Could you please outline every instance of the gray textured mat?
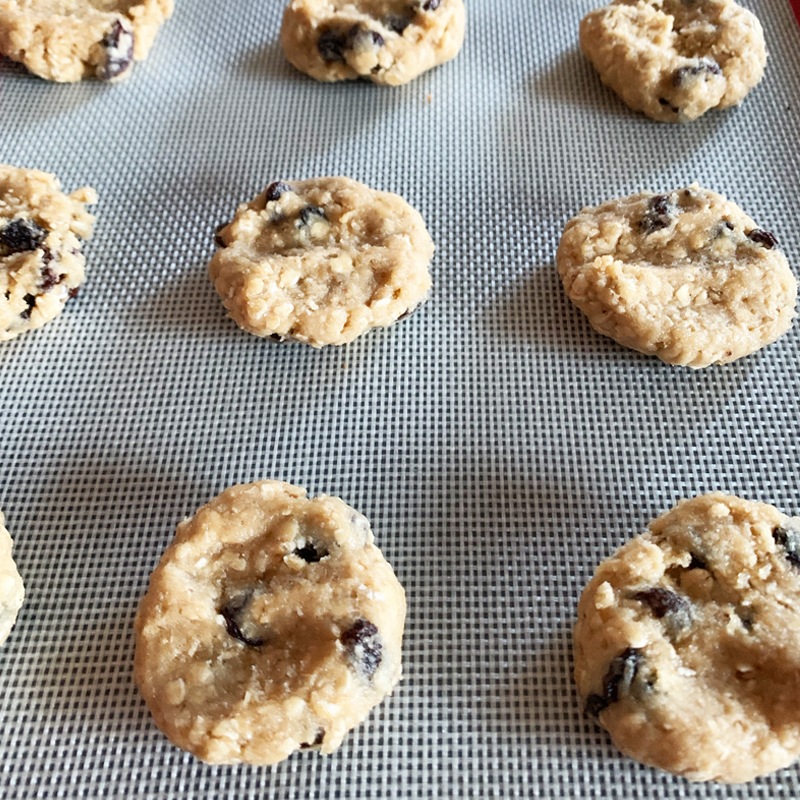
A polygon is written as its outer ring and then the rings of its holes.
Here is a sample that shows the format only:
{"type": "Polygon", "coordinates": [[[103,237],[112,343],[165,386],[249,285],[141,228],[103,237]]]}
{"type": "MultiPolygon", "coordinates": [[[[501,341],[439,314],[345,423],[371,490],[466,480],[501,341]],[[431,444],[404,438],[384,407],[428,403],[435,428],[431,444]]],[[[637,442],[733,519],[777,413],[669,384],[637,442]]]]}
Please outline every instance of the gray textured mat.
{"type": "Polygon", "coordinates": [[[130,80],[118,86],[48,84],[0,60],[0,161],[55,172],[69,190],[88,184],[100,191],[96,232],[88,248],[87,286],[55,322],[0,347],[0,499],[29,594],[14,632],[0,654],[0,794],[5,797],[290,798],[690,797],[787,798],[800,795],[798,766],[740,788],[691,784],[626,760],[580,712],[571,683],[570,629],[578,596],[596,563],[681,497],[720,488],[800,514],[800,363],[797,326],[776,344],[732,365],[695,372],[639,356],[596,334],[564,297],[553,256],[562,226],[583,205],[644,188],[667,190],[696,179],[734,199],[765,228],[776,232],[796,270],[799,264],[800,31],[785,0],[750,0],[765,26],[771,56],[765,80],[739,109],[711,114],[684,128],[653,123],[627,110],[599,80],[577,51],[577,23],[593,1],[470,3],[466,45],[458,59],[402,88],[318,84],[292,70],[276,43],[283,3],[232,0],[225,5],[178,0],[176,13],[130,80]],[[367,515],[409,598],[404,682],[331,757],[301,753],[275,768],[210,768],[171,746],[154,726],[132,681],[132,618],[148,577],[179,520],[230,484],[276,477],[341,497],[367,515]],[[422,212],[437,244],[433,299],[413,318],[340,349],[277,347],[243,333],[226,317],[206,274],[214,227],[271,180],[341,173],[404,196],[422,212]]]}

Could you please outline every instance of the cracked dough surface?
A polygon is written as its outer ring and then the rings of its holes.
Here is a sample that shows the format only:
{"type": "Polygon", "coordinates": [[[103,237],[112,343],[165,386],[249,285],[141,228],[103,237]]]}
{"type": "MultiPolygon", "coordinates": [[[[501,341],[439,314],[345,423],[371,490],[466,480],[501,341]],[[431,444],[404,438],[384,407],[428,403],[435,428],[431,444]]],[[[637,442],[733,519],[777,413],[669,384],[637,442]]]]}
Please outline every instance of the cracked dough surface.
{"type": "Polygon", "coordinates": [[[8,531],[4,526],[4,515],[0,510],[0,646],[6,641],[13,627],[24,599],[24,586],[12,556],[13,541],[8,531]]]}
{"type": "Polygon", "coordinates": [[[397,85],[407,83],[422,73],[455,57],[464,42],[465,10],[462,0],[293,0],[285,10],[281,31],[281,42],[287,58],[296,68],[318,80],[327,82],[363,78],[382,84],[397,85]]]}
{"type": "Polygon", "coordinates": [[[580,26],[581,50],[598,72],[603,82],[618,94],[631,108],[659,121],[682,122],[693,120],[713,108],[724,108],[741,103],[748,92],[761,80],[767,56],[762,27],[754,15],[731,0],[619,0],[585,15],[580,26]]]}
{"type": "Polygon", "coordinates": [[[25,65],[29,71],[43,78],[60,82],[72,82],[94,76],[107,80],[120,80],[128,75],[134,62],[145,59],[161,26],[172,14],[174,0],[0,0],[0,53],[25,65]]]}
{"type": "Polygon", "coordinates": [[[614,556],[601,564],[581,596],[574,633],[575,679],[588,713],[609,731],[615,744],[630,757],[697,781],[743,782],[791,764],[800,753],[800,517],[790,518],[769,505],[716,492],[684,501],[651,523],[648,532],[626,543],[614,556]]]}
{"type": "Polygon", "coordinates": [[[797,282],[775,237],[759,227],[733,203],[719,194],[694,185],[662,195],[646,192],[587,208],[566,224],[555,260],[569,299],[587,316],[594,329],[628,347],[670,363],[697,368],[736,360],[774,341],[789,329],[795,314],[797,282]]]}
{"type": "Polygon", "coordinates": [[[86,211],[85,205],[97,203],[96,191],[87,187],[66,195],[54,175],[0,164],[0,341],[9,340],[26,331],[40,327],[59,314],[68,300],[76,294],[83,280],[85,259],[81,251],[81,240],[91,238],[94,217],[86,211]]]}
{"type": "Polygon", "coordinates": [[[325,753],[332,753],[345,737],[394,687],[401,677],[401,644],[406,608],[404,591],[374,541],[368,521],[338,498],[322,496],[310,500],[300,487],[269,480],[228,489],[178,526],[177,534],[153,573],[136,617],[135,678],[158,725],[173,743],[210,763],[274,764],[298,749],[318,747],[325,753]]]}
{"type": "Polygon", "coordinates": [[[253,202],[239,206],[233,221],[217,233],[218,250],[209,264],[210,276],[224,304],[236,322],[247,332],[280,340],[292,338],[319,347],[330,344],[345,344],[374,327],[386,327],[415,309],[427,298],[431,285],[429,265],[435,248],[420,214],[397,195],[375,190],[348,178],[334,177],[309,180],[271,183],[253,202]]]}

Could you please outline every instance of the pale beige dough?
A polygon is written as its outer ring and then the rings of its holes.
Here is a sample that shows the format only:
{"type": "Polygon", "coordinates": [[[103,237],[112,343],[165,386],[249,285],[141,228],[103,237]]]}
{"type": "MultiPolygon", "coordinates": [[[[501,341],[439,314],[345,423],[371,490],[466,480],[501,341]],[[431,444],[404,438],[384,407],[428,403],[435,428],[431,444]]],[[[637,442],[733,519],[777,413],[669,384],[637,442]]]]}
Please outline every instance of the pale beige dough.
{"type": "Polygon", "coordinates": [[[281,31],[281,41],[286,56],[295,67],[320,81],[336,81],[359,78],[366,78],[376,83],[394,85],[405,84],[422,73],[455,57],[463,44],[465,25],[465,9],[462,0],[293,0],[285,10],[281,31]]]}
{"type": "Polygon", "coordinates": [[[161,26],[172,14],[174,0],[0,0],[0,53],[24,64],[29,71],[43,78],[60,82],[72,82],[93,76],[112,81],[119,80],[129,75],[134,62],[145,59],[161,26]]]}
{"type": "Polygon", "coordinates": [[[242,329],[259,336],[294,339],[316,346],[346,344],[372,328],[387,326],[411,312],[427,298],[431,285],[429,265],[435,248],[419,213],[397,195],[375,190],[348,178],[336,177],[273,183],[252,202],[239,206],[233,221],[217,233],[218,250],[209,264],[210,276],[226,308],[242,329]]]}
{"type": "Polygon", "coordinates": [[[4,515],[0,510],[0,646],[6,641],[14,625],[24,599],[24,586],[12,556],[13,541],[8,531],[4,526],[4,515]]]}
{"type": "Polygon", "coordinates": [[[715,493],[683,501],[650,524],[650,530],[627,543],[611,558],[601,564],[581,596],[574,634],[575,678],[588,715],[597,717],[619,748],[632,758],[697,781],[743,782],[789,765],[800,755],[800,517],[789,518],[770,505],[715,493]]]}
{"type": "Polygon", "coordinates": [[[566,225],[556,254],[557,266],[569,298],[586,315],[595,329],[621,344],[667,362],[697,368],[738,359],[774,341],[789,329],[795,314],[797,282],[775,237],[759,227],[733,203],[720,195],[694,185],[662,195],[645,192],[584,209],[566,225]]]}
{"type": "Polygon", "coordinates": [[[731,0],[617,0],[610,5],[594,10],[584,17],[580,26],[580,43],[583,52],[597,70],[602,80],[632,108],[654,119],[667,122],[691,121],[713,108],[724,108],[741,103],[747,93],[761,80],[767,56],[762,27],[754,15],[731,0]]]}
{"type": "Polygon", "coordinates": [[[335,751],[348,731],[365,719],[370,710],[391,692],[401,677],[401,645],[406,608],[404,591],[374,541],[367,519],[336,497],[307,498],[302,488],[276,481],[263,481],[228,489],[178,526],[177,534],[155,570],[136,617],[135,677],[156,722],[173,743],[210,763],[274,764],[301,748],[318,747],[326,754],[335,751]]]}
{"type": "Polygon", "coordinates": [[[0,164],[0,341],[9,340],[26,331],[40,327],[59,314],[68,300],[76,295],[83,280],[85,260],[81,250],[81,241],[91,237],[94,218],[84,207],[96,203],[98,197],[93,189],[85,187],[66,196],[54,175],[0,164]]]}

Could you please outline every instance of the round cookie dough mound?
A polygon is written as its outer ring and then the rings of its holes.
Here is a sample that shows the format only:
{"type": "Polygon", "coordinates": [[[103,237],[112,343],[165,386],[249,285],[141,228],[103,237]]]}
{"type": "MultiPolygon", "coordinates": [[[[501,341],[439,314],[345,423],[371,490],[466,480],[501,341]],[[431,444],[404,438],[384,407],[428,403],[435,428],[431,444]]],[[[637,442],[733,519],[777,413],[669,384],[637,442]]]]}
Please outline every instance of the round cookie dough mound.
{"type": "Polygon", "coordinates": [[[60,82],[72,82],[93,76],[109,81],[119,80],[129,75],[134,62],[145,59],[160,27],[173,12],[173,0],[0,0],[0,53],[25,65],[29,71],[43,78],[60,82]]]}
{"type": "Polygon", "coordinates": [[[567,294],[598,331],[625,346],[674,364],[697,368],[736,360],[774,341],[789,329],[795,314],[797,282],[773,234],[757,227],[733,202],[696,184],[662,195],[645,192],[584,209],[566,225],[555,258],[567,294]]]}
{"type": "Polygon", "coordinates": [[[231,487],[178,526],[176,538],[163,555],[136,616],[135,678],[157,723],[173,743],[210,763],[276,764],[296,750],[318,747],[325,753],[333,753],[349,730],[360,723],[397,683],[401,675],[401,644],[406,608],[404,591],[374,541],[367,520],[336,497],[307,498],[303,489],[276,480],[231,487]]]}
{"type": "Polygon", "coordinates": [[[748,92],[761,80],[767,57],[762,27],[754,15],[731,0],[617,0],[612,4],[590,12],[580,23],[580,42],[582,51],[598,72],[602,80],[632,108],[660,121],[680,122],[693,120],[713,108],[724,108],[741,103],[748,92]]]}
{"type": "Polygon", "coordinates": [[[374,327],[384,327],[409,314],[426,299],[432,285],[428,267],[435,248],[419,213],[397,195],[374,190],[348,178],[334,177],[302,181],[273,183],[251,203],[240,205],[233,221],[217,233],[219,249],[210,262],[210,276],[232,318],[245,330],[256,335],[281,340],[289,337],[318,347],[349,342],[374,327]]]}
{"type": "Polygon", "coordinates": [[[296,68],[318,80],[328,82],[360,78],[366,78],[376,83],[394,85],[405,84],[422,73],[455,57],[463,44],[465,24],[465,8],[462,0],[293,0],[284,12],[281,33],[281,42],[287,58],[296,68]]]}
{"type": "Polygon", "coordinates": [[[800,752],[800,518],[789,518],[771,506],[715,493],[684,501],[652,523],[649,531],[627,543],[611,558],[601,564],[581,597],[574,634],[575,678],[588,715],[596,717],[622,751],[641,762],[699,781],[743,782],[790,764],[800,752]]]}
{"type": "Polygon", "coordinates": [[[4,526],[4,515],[0,511],[0,646],[6,641],[13,627],[24,599],[24,586],[12,557],[13,541],[8,531],[4,526]]]}
{"type": "Polygon", "coordinates": [[[23,332],[40,327],[59,314],[68,300],[76,295],[83,280],[85,259],[81,252],[81,239],[91,238],[94,217],[85,211],[85,205],[97,203],[96,192],[90,188],[83,188],[69,195],[63,193],[55,176],[43,172],[0,165],[0,341],[9,340],[23,332]]]}

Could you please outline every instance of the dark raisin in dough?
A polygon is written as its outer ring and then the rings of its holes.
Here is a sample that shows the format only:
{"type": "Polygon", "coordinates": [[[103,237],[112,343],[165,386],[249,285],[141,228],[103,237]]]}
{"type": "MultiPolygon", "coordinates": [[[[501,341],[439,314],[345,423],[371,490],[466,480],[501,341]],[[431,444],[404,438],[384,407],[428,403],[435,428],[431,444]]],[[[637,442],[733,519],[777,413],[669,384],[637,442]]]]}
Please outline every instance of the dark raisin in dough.
{"type": "Polygon", "coordinates": [[[341,635],[341,641],[351,659],[362,674],[369,679],[374,675],[382,660],[382,645],[377,627],[366,619],[359,619],[341,635]]]}
{"type": "Polygon", "coordinates": [[[647,210],[641,222],[641,226],[645,233],[649,234],[667,227],[672,221],[672,205],[667,195],[656,195],[650,199],[647,210]]]}
{"type": "Polygon", "coordinates": [[[773,537],[778,544],[784,548],[787,559],[796,567],[800,567],[800,532],[789,528],[776,527],[773,531],[773,537]]]}
{"type": "Polygon", "coordinates": [[[589,695],[586,702],[586,713],[595,717],[612,703],[617,702],[621,695],[629,692],[632,684],[636,677],[643,659],[642,651],[637,648],[629,647],[618,656],[612,660],[604,677],[602,695],[596,694],[589,695]]]}
{"type": "Polygon", "coordinates": [[[97,68],[97,75],[100,79],[109,81],[119,77],[132,67],[134,59],[134,50],[135,36],[130,22],[124,19],[117,19],[102,39],[102,45],[104,49],[104,58],[97,68]]]}
{"type": "Polygon", "coordinates": [[[250,595],[244,595],[229,600],[226,604],[219,612],[223,617],[228,634],[245,644],[251,647],[260,647],[266,643],[266,638],[253,638],[244,634],[241,628],[242,624],[242,616],[250,600],[250,595]]]}
{"type": "Polygon", "coordinates": [[[767,249],[772,249],[778,246],[777,238],[772,233],[762,229],[757,228],[747,233],[748,238],[755,243],[764,247],[767,249]]]}
{"type": "Polygon", "coordinates": [[[36,250],[47,237],[47,231],[31,219],[17,218],[7,223],[0,231],[0,244],[10,253],[16,253],[36,250]]]}

